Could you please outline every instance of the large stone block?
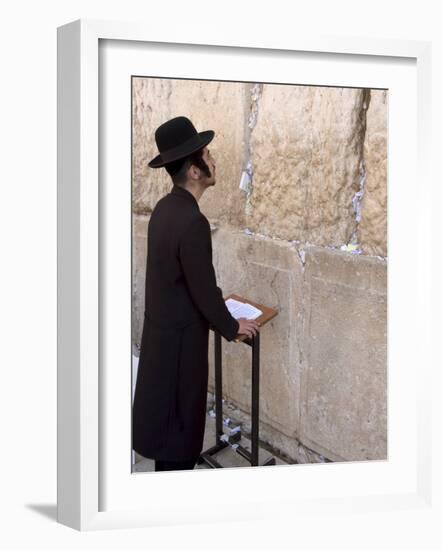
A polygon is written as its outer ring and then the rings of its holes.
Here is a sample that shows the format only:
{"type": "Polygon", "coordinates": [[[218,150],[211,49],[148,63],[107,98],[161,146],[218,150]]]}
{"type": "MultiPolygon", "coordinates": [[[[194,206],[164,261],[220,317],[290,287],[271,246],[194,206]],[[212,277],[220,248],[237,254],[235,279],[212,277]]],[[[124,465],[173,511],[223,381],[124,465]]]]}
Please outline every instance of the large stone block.
{"type": "Polygon", "coordinates": [[[254,172],[253,187],[248,212],[247,225],[254,232],[285,239],[324,245],[338,246],[348,242],[357,227],[352,201],[360,187],[362,154],[365,129],[365,117],[363,111],[364,91],[360,89],[295,86],[265,84],[258,102],[257,121],[251,135],[251,157],[254,172]]]}
{"type": "MultiPolygon", "coordinates": [[[[235,293],[278,310],[278,315],[260,330],[261,345],[260,354],[260,408],[261,420],[287,436],[294,437],[297,431],[299,412],[299,346],[296,324],[299,313],[302,290],[302,263],[294,247],[287,242],[266,238],[257,238],[240,231],[221,228],[213,234],[214,265],[224,296],[235,293]]],[[[225,395],[241,409],[247,412],[251,410],[251,348],[243,343],[229,343],[223,340],[223,390],[225,395]]],[[[211,354],[210,359],[210,381],[213,389],[213,358],[211,354]]],[[[213,350],[213,335],[211,334],[210,350],[213,350]]]]}
{"type": "Polygon", "coordinates": [[[211,129],[215,131],[215,139],[208,145],[216,164],[216,184],[203,195],[200,201],[201,207],[213,218],[235,225],[243,225],[245,213],[245,194],[239,188],[244,156],[247,100],[245,84],[240,83],[190,80],[149,78],[134,78],[133,93],[133,137],[134,209],[138,212],[145,213],[151,211],[159,199],[171,189],[172,181],[165,169],[151,169],[146,165],[158,152],[154,138],[155,129],[168,119],[178,116],[186,116],[191,119],[198,131],[211,129]]]}
{"type": "MultiPolygon", "coordinates": [[[[386,287],[387,265],[385,261],[307,245],[303,250],[288,242],[221,227],[213,232],[214,267],[224,296],[233,292],[278,309],[279,315],[261,330],[261,438],[296,460],[303,460],[299,450],[303,445],[332,460],[362,460],[387,458],[386,347],[386,287]]],[[[223,395],[247,416],[251,407],[251,350],[247,345],[223,341],[223,395]]],[[[133,340],[139,346],[143,322],[147,224],[148,216],[133,215],[133,340]]],[[[213,334],[210,332],[210,387],[213,391],[213,334]]]]}
{"type": "Polygon", "coordinates": [[[168,79],[137,77],[132,80],[133,84],[132,93],[132,160],[133,184],[132,207],[134,212],[141,214],[147,214],[152,211],[157,201],[170,190],[171,184],[170,178],[164,169],[153,169],[148,167],[148,162],[158,154],[154,136],[155,129],[165,121],[172,118],[170,103],[168,99],[172,92],[174,81],[168,79]]]}
{"type": "Polygon", "coordinates": [[[359,241],[364,254],[387,257],[387,169],[388,131],[387,127],[388,113],[388,90],[370,90],[370,100],[367,111],[367,125],[364,146],[364,156],[366,176],[361,207],[361,219],[358,230],[359,241]]]}
{"type": "Polygon", "coordinates": [[[387,458],[387,267],[386,261],[316,247],[306,248],[305,305],[305,331],[302,345],[305,350],[301,373],[301,404],[300,437],[303,444],[333,460],[363,460],[387,458]]]}

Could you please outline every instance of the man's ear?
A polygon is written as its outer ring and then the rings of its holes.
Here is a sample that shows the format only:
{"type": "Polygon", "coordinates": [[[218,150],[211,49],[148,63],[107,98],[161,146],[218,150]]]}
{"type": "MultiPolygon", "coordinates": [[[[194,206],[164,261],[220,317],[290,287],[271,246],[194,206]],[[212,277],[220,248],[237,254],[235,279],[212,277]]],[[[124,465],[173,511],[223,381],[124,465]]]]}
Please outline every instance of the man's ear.
{"type": "Polygon", "coordinates": [[[193,180],[197,180],[200,178],[201,172],[199,168],[193,164],[189,167],[189,168],[187,173],[189,178],[193,180]]]}

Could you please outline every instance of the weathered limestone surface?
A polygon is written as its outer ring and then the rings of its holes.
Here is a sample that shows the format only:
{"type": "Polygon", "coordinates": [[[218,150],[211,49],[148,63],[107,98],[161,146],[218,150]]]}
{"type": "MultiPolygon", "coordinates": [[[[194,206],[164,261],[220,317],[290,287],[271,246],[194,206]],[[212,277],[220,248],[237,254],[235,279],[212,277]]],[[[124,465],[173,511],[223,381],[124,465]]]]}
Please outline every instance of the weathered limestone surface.
{"type": "Polygon", "coordinates": [[[387,458],[387,300],[386,292],[387,272],[386,262],[372,258],[356,257],[350,254],[312,247],[306,250],[305,303],[305,325],[303,343],[305,358],[301,373],[301,423],[300,440],[309,447],[333,460],[362,460],[387,458]]]}
{"type": "Polygon", "coordinates": [[[210,148],[216,160],[217,183],[201,200],[201,207],[214,220],[241,228],[248,227],[254,232],[284,239],[336,247],[348,242],[355,232],[364,254],[386,256],[387,198],[387,91],[299,86],[265,85],[257,88],[249,84],[194,81],[148,78],[134,78],[133,136],[134,212],[149,213],[158,200],[170,190],[172,184],[166,171],[149,169],[146,163],[157,154],[153,131],[165,120],[183,114],[190,117],[199,129],[206,129],[208,119],[216,134],[210,148]],[[245,193],[238,188],[241,173],[250,159],[254,165],[253,191],[248,201],[245,193]],[[352,200],[361,189],[361,182],[364,188],[359,220],[352,200]]]}
{"type": "Polygon", "coordinates": [[[245,195],[239,188],[243,159],[246,100],[245,85],[241,83],[194,81],[167,79],[135,78],[133,89],[134,153],[133,157],[134,189],[134,211],[145,213],[151,211],[159,199],[171,189],[172,185],[170,177],[164,168],[156,169],[149,168],[147,164],[158,152],[154,137],[155,129],[165,121],[176,116],[186,116],[191,119],[198,131],[211,129],[215,131],[215,137],[208,146],[216,162],[216,184],[202,196],[200,203],[201,207],[209,216],[234,225],[243,225],[245,216],[245,195]]]}
{"type": "MultiPolygon", "coordinates": [[[[317,247],[305,247],[302,251],[287,242],[263,237],[259,238],[237,230],[220,228],[212,234],[215,271],[224,295],[234,292],[278,309],[279,315],[261,330],[261,438],[296,460],[303,460],[303,445],[331,460],[358,460],[387,458],[386,377],[386,262],[317,247]]],[[[244,413],[250,413],[251,395],[251,350],[247,345],[223,341],[223,393],[244,413]]],[[[140,341],[144,309],[144,278],[147,217],[136,216],[134,225],[135,257],[144,258],[134,264],[134,293],[139,296],[134,312],[134,337],[140,341]]],[[[210,333],[210,387],[213,391],[213,333],[210,333]]]]}
{"type": "Polygon", "coordinates": [[[364,153],[366,176],[364,195],[362,200],[361,219],[358,230],[359,241],[365,254],[387,257],[387,174],[388,160],[387,156],[388,144],[388,102],[387,90],[371,90],[369,106],[367,112],[367,126],[364,144],[364,153]]]}
{"type": "MultiPolygon", "coordinates": [[[[272,454],[279,455],[290,463],[312,463],[327,462],[326,457],[308,448],[304,445],[295,437],[291,437],[287,436],[280,431],[260,419],[260,426],[259,439],[270,447],[272,454]]],[[[239,408],[231,401],[224,400],[223,407],[223,415],[227,417],[232,421],[230,425],[240,425],[242,434],[249,438],[251,437],[251,414],[239,408]]],[[[215,409],[215,402],[214,387],[208,393],[208,408],[215,409]]],[[[260,453],[260,460],[262,455],[260,453]]]]}
{"type": "MultiPolygon", "coordinates": [[[[133,176],[133,302],[132,315],[134,344],[139,346],[143,322],[147,224],[152,208],[173,186],[165,169],[153,170],[146,163],[157,154],[153,132],[163,121],[182,114],[192,119],[199,130],[214,129],[217,135],[209,147],[216,160],[217,184],[205,192],[198,204],[215,229],[212,234],[215,271],[225,296],[233,292],[278,309],[280,314],[261,330],[261,438],[299,462],[322,460],[321,456],[334,460],[386,459],[387,455],[387,355],[386,351],[387,261],[372,256],[387,256],[387,92],[331,88],[188,81],[168,79],[134,78],[133,176]],[[241,172],[251,160],[254,172],[251,196],[238,188],[241,172]],[[335,249],[357,237],[363,254],[355,255],[335,249]],[[362,201],[354,201],[363,189],[362,201]]],[[[243,422],[249,418],[251,390],[251,350],[247,345],[223,342],[223,396],[233,403],[243,422]]],[[[213,334],[210,338],[210,382],[213,390],[213,334]]]]}
{"type": "Polygon", "coordinates": [[[259,103],[257,123],[251,135],[252,160],[254,169],[253,192],[251,196],[250,213],[247,220],[248,226],[252,231],[289,240],[296,240],[324,245],[339,246],[348,242],[356,226],[352,203],[352,199],[360,184],[360,163],[363,150],[365,118],[363,114],[364,91],[356,89],[271,85],[264,85],[259,103]]]}
{"type": "MultiPolygon", "coordinates": [[[[218,230],[213,237],[215,269],[224,295],[234,292],[279,310],[279,315],[261,330],[261,437],[297,461],[303,458],[298,446],[302,444],[331,460],[353,460],[382,459],[387,457],[386,378],[386,263],[382,260],[363,258],[346,253],[315,247],[306,247],[304,269],[296,247],[271,239],[257,239],[237,231],[218,230]]],[[[223,394],[242,411],[251,414],[251,355],[248,345],[223,342],[223,394]]],[[[214,389],[213,364],[213,338],[211,334],[210,357],[210,389],[214,389]]]]}
{"type": "MultiPolygon", "coordinates": [[[[242,232],[220,229],[213,236],[214,264],[219,283],[225,296],[233,292],[276,309],[279,314],[263,328],[261,334],[261,360],[260,407],[261,419],[289,436],[294,436],[298,427],[299,379],[299,348],[295,331],[295,323],[302,292],[302,264],[294,248],[284,241],[276,241],[266,238],[256,239],[242,232]]],[[[226,395],[244,410],[249,410],[251,401],[251,349],[247,345],[240,343],[230,343],[223,341],[223,360],[225,364],[223,386],[226,395]]],[[[211,380],[213,383],[213,357],[210,357],[211,371],[211,380]]]]}
{"type": "Polygon", "coordinates": [[[172,81],[167,79],[149,78],[134,78],[132,92],[133,97],[132,128],[132,137],[133,149],[132,153],[133,189],[133,211],[142,214],[147,214],[151,212],[157,201],[168,192],[171,186],[170,179],[164,169],[155,170],[148,167],[148,162],[158,153],[155,142],[154,135],[155,129],[166,120],[172,117],[172,107],[168,99],[172,92],[172,81]]]}

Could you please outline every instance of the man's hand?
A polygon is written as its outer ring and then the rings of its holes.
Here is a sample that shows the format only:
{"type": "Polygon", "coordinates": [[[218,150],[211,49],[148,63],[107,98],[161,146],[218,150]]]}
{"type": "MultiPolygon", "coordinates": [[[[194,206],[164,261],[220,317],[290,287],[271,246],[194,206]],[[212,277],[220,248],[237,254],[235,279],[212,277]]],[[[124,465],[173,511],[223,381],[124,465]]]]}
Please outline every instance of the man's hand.
{"type": "Polygon", "coordinates": [[[252,335],[256,335],[258,330],[259,330],[259,323],[258,323],[254,320],[249,320],[245,318],[239,318],[237,320],[239,324],[238,335],[246,335],[250,338],[252,338],[252,335]]]}

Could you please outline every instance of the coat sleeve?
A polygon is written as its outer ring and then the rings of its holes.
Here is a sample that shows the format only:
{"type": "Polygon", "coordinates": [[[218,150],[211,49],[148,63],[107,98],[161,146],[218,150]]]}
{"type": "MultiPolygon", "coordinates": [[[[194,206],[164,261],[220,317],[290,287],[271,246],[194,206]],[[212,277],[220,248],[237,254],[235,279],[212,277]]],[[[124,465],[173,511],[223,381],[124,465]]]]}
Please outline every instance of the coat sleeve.
{"type": "Polygon", "coordinates": [[[203,215],[193,220],[180,239],[179,250],[179,256],[185,279],[191,296],[196,306],[209,323],[228,341],[232,340],[238,335],[239,323],[230,313],[224,301],[221,289],[217,286],[214,268],[212,263],[210,226],[208,221],[203,215]]]}

